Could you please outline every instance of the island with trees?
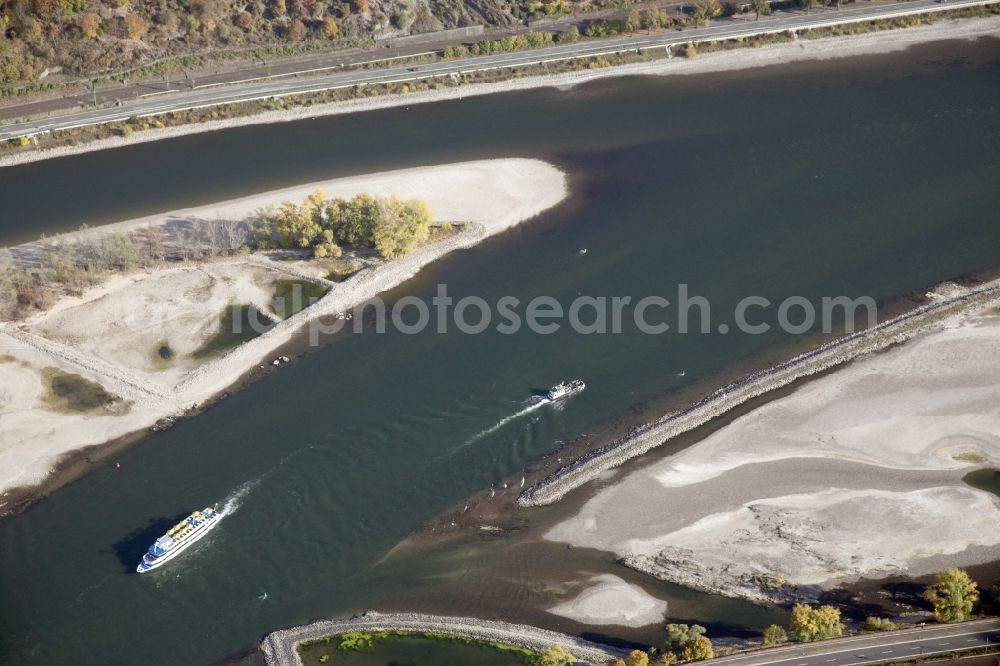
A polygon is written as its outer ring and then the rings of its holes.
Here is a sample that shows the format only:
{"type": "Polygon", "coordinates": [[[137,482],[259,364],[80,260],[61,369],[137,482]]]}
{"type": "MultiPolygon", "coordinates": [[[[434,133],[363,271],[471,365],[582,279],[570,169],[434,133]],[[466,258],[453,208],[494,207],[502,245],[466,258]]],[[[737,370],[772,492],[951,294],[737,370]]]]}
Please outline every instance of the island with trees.
{"type": "Polygon", "coordinates": [[[467,248],[560,202],[568,194],[564,173],[544,162],[525,159],[504,159],[411,169],[329,181],[52,237],[0,251],[0,383],[11,389],[11,399],[0,402],[0,490],[13,491],[6,510],[15,510],[34,500],[47,483],[62,484],[70,477],[48,476],[82,449],[149,428],[164,428],[223,393],[249,372],[254,376],[288,363],[288,356],[274,351],[299,336],[310,337],[318,322],[336,318],[416,274],[422,267],[452,251],[467,248]]]}

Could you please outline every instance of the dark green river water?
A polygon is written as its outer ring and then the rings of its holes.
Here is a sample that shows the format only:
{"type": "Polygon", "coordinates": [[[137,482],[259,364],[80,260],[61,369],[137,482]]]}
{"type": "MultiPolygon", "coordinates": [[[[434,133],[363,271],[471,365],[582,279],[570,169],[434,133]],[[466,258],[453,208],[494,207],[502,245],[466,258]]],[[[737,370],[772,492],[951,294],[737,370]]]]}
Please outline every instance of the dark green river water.
{"type": "MultiPolygon", "coordinates": [[[[866,295],[887,300],[940,281],[1000,264],[1000,52],[996,42],[940,44],[895,55],[694,78],[616,80],[569,91],[541,90],[352,116],[231,130],[0,170],[0,242],[12,243],[81,224],[106,222],[339,175],[484,157],[538,156],[552,161],[572,174],[572,199],[528,225],[437,263],[392,295],[429,296],[440,282],[455,296],[551,295],[567,303],[578,294],[674,297],[678,282],[711,299],[714,322],[731,322],[733,305],[744,296],[866,295]]],[[[152,436],[72,484],[0,526],[0,661],[15,664],[209,664],[248,649],[270,630],[328,615],[391,606],[536,620],[546,582],[499,544],[457,549],[432,561],[402,555],[379,561],[418,525],[463,497],[513,474],[562,440],[597,430],[636,407],[793,341],[788,334],[643,335],[628,327],[622,335],[451,334],[353,334],[316,351],[172,430],[152,436]],[[217,501],[234,510],[197,548],[154,574],[132,573],[143,548],[175,517],[217,501]],[[478,436],[520,409],[532,391],[573,375],[587,379],[588,390],[556,409],[540,409],[478,436]],[[472,570],[496,556],[498,583],[472,570]]],[[[752,606],[647,583],[670,601],[672,618],[757,627],[769,617],[752,606]]],[[[576,554],[559,568],[564,579],[591,566],[576,554]]]]}

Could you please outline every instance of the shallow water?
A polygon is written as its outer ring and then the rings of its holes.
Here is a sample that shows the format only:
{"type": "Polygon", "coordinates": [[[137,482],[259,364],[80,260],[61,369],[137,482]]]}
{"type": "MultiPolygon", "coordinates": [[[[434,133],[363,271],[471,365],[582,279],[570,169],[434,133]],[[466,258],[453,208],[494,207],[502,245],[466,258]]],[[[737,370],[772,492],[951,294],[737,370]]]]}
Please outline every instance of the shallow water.
{"type": "MultiPolygon", "coordinates": [[[[713,325],[732,322],[733,306],[744,296],[868,295],[884,300],[999,263],[1000,57],[995,42],[945,44],[888,56],[692,78],[616,80],[565,92],[542,90],[359,115],[230,130],[0,170],[0,236],[9,242],[85,222],[93,224],[346,174],[483,157],[534,155],[552,160],[572,175],[572,200],[514,231],[440,261],[391,294],[430,297],[440,281],[455,298],[551,295],[565,303],[580,294],[674,297],[679,282],[711,300],[713,325]]],[[[581,627],[543,613],[566,581],[615,567],[608,554],[556,550],[541,568],[515,543],[481,541],[457,543],[420,557],[388,552],[417,526],[467,495],[511,476],[562,441],[602,429],[616,419],[735,364],[747,364],[797,340],[783,333],[643,335],[630,326],[620,335],[537,334],[377,333],[344,336],[168,432],[154,435],[0,527],[0,660],[9,663],[210,663],[244,651],[271,629],[378,606],[509,618],[573,631],[624,636],[619,628],[581,627]],[[169,567],[138,577],[133,568],[146,547],[174,517],[217,501],[233,511],[214,532],[169,567]],[[589,388],[568,401],[518,415],[533,392],[570,377],[584,377],[589,388]]],[[[620,575],[669,601],[672,620],[707,622],[716,635],[765,626],[774,613],[744,603],[708,597],[621,571],[620,575]]]]}
{"type": "Polygon", "coordinates": [[[982,469],[970,473],[963,477],[963,481],[972,487],[992,493],[1000,497],[1000,470],[992,469],[982,469]]]}

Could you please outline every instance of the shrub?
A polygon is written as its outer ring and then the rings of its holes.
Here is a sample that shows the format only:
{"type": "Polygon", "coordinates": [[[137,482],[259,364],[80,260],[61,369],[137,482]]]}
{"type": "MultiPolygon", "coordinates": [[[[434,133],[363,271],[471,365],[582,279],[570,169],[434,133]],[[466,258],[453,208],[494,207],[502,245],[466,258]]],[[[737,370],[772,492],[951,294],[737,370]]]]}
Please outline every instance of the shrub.
{"type": "Polygon", "coordinates": [[[787,633],[785,631],[780,625],[772,624],[763,631],[763,646],[773,646],[785,643],[788,639],[787,633]]]}
{"type": "Polygon", "coordinates": [[[832,606],[826,605],[815,608],[801,603],[795,605],[792,610],[790,628],[800,642],[808,642],[841,636],[843,632],[840,610],[832,606]]]}
{"type": "Polygon", "coordinates": [[[860,629],[864,631],[870,631],[874,632],[885,631],[892,631],[898,628],[896,624],[887,618],[883,618],[875,616],[868,616],[860,629]]]}
{"type": "Polygon", "coordinates": [[[133,13],[128,13],[125,18],[125,25],[126,33],[129,39],[139,39],[146,34],[148,27],[146,21],[138,15],[133,13]]]}
{"type": "Polygon", "coordinates": [[[88,12],[81,17],[79,26],[82,36],[89,38],[93,38],[97,36],[100,26],[100,18],[96,15],[88,12]]]}

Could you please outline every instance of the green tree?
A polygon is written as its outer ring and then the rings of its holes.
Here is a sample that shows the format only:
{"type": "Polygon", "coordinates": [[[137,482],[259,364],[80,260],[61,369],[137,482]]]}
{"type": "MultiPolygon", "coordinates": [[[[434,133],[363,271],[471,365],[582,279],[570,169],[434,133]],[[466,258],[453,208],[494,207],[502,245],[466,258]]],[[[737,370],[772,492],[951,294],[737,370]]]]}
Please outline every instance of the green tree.
{"type": "Polygon", "coordinates": [[[564,648],[558,645],[552,645],[541,653],[537,662],[539,666],[570,666],[576,662],[575,657],[564,648]]]}
{"type": "Polygon", "coordinates": [[[651,8],[643,11],[642,16],[642,26],[647,29],[654,29],[668,26],[670,23],[670,18],[663,10],[655,8],[651,8]]]}
{"type": "Polygon", "coordinates": [[[667,649],[680,657],[684,651],[697,637],[705,635],[706,630],[702,625],[672,624],[666,625],[667,637],[667,649]]]}
{"type": "Polygon", "coordinates": [[[715,658],[714,649],[710,639],[706,636],[702,635],[698,635],[693,638],[684,649],[683,655],[684,661],[698,661],[715,658]]]}
{"type": "Polygon", "coordinates": [[[559,43],[572,43],[579,40],[580,34],[578,27],[574,24],[570,29],[559,34],[558,39],[559,43]]]}
{"type": "Polygon", "coordinates": [[[625,666],[649,666],[649,657],[647,653],[637,649],[631,652],[624,661],[625,666]]]}
{"type": "Polygon", "coordinates": [[[338,241],[356,247],[371,247],[374,242],[374,233],[376,224],[379,218],[379,209],[378,202],[371,196],[367,194],[359,194],[350,201],[336,200],[328,204],[328,215],[338,241]],[[338,210],[330,210],[333,206],[338,210]]]}
{"type": "Polygon", "coordinates": [[[638,11],[632,9],[627,16],[624,26],[625,31],[632,35],[642,27],[641,19],[638,11]]]}
{"type": "Polygon", "coordinates": [[[274,220],[274,229],[278,236],[278,246],[285,248],[306,248],[311,246],[322,230],[321,226],[315,222],[313,216],[307,206],[298,206],[291,202],[284,202],[274,220]]]}
{"type": "Polygon", "coordinates": [[[770,0],[752,0],[752,6],[756,14],[756,20],[759,20],[761,14],[767,14],[771,12],[770,4],[770,0]]]}
{"type": "Polygon", "coordinates": [[[937,574],[934,584],[925,591],[924,596],[934,607],[934,614],[937,621],[948,623],[965,621],[972,613],[973,609],[979,598],[979,593],[976,585],[964,570],[956,568],[951,568],[937,574]]]}
{"type": "Polygon", "coordinates": [[[432,219],[430,211],[426,203],[416,199],[404,202],[394,196],[379,201],[380,214],[373,236],[374,245],[383,257],[390,259],[406,254],[412,251],[429,237],[430,226],[432,219]]]}
{"type": "Polygon", "coordinates": [[[704,25],[708,25],[712,19],[718,16],[722,13],[722,9],[717,0],[695,0],[691,13],[691,19],[695,26],[704,25]]]}
{"type": "Polygon", "coordinates": [[[772,624],[763,630],[763,646],[773,646],[785,643],[788,639],[787,633],[785,631],[780,625],[772,624]]]}
{"type": "Polygon", "coordinates": [[[792,610],[790,629],[799,641],[808,642],[841,636],[843,632],[840,610],[832,606],[826,605],[815,608],[801,603],[795,605],[792,610]]]}

